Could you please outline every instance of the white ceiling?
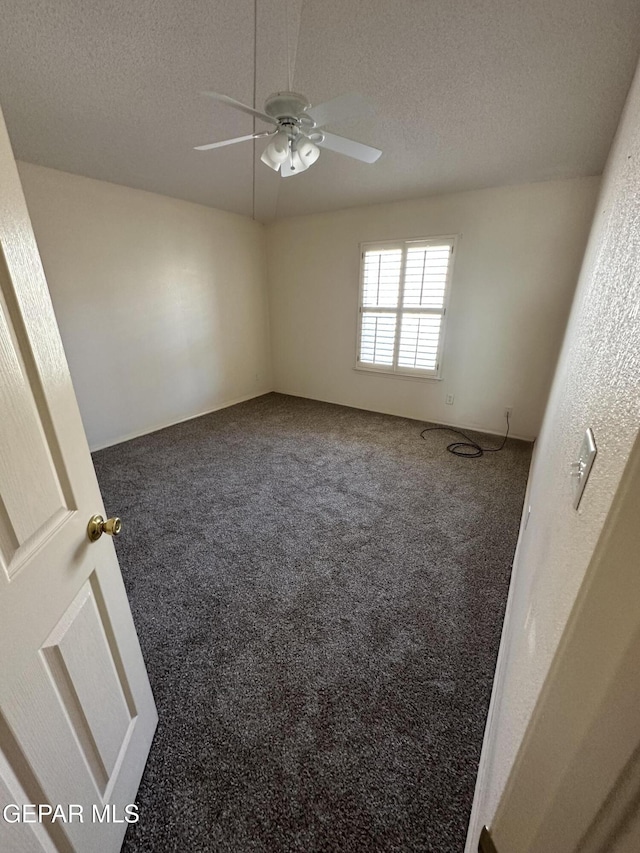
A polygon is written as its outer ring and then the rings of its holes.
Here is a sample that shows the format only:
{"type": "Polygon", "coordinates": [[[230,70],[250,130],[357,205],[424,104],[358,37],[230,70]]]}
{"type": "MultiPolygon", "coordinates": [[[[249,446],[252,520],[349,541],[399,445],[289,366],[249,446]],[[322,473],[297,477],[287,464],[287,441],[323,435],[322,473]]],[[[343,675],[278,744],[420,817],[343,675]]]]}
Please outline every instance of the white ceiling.
{"type": "MultiPolygon", "coordinates": [[[[374,102],[378,115],[328,129],[384,149],[377,164],[366,165],[325,150],[311,170],[286,180],[256,161],[256,219],[281,217],[466,189],[601,173],[640,51],[640,2],[636,0],[264,0],[258,0],[257,103],[260,109],[268,93],[288,88],[288,69],[293,69],[293,86],[316,104],[346,92],[359,92],[374,102]]],[[[18,159],[250,215],[253,209],[253,142],[207,152],[192,151],[194,145],[252,132],[252,118],[197,94],[209,88],[250,103],[253,96],[254,0],[4,0],[0,33],[0,99],[18,159]]],[[[256,143],[257,157],[265,143],[256,143]]]]}

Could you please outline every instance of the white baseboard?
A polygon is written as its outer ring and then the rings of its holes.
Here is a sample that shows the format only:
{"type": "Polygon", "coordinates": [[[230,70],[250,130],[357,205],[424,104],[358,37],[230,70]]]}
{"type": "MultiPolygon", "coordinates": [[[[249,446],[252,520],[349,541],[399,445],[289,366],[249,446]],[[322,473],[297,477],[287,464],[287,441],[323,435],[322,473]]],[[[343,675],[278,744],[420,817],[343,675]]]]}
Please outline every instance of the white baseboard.
{"type": "MultiPolygon", "coordinates": [[[[410,420],[414,420],[419,423],[431,423],[442,426],[447,426],[457,429],[474,431],[502,437],[504,436],[504,432],[497,431],[478,424],[461,423],[452,421],[445,422],[436,420],[431,418],[416,418],[393,411],[384,409],[372,409],[369,407],[356,405],[352,403],[346,403],[342,401],[322,398],[312,398],[307,395],[297,394],[293,392],[274,389],[275,393],[306,399],[312,399],[319,402],[323,402],[355,409],[400,417],[410,420]]],[[[532,442],[536,440],[536,436],[527,436],[509,432],[509,438],[532,442]]]]}
{"type": "Polygon", "coordinates": [[[267,394],[272,393],[273,389],[269,388],[224,402],[213,407],[187,416],[176,420],[172,420],[136,431],[125,435],[116,439],[90,447],[92,453],[158,431],[211,413],[267,394]]]}
{"type": "MultiPolygon", "coordinates": [[[[91,453],[152,433],[211,413],[264,395],[268,393],[278,393],[303,399],[309,399],[364,411],[373,411],[377,413],[401,417],[421,423],[431,423],[444,426],[450,426],[456,429],[469,430],[501,437],[505,434],[476,424],[458,423],[452,421],[446,422],[425,418],[413,418],[406,415],[402,415],[395,411],[380,409],[373,410],[367,407],[342,402],[337,400],[313,398],[304,395],[281,391],[269,388],[233,399],[188,416],[154,425],[97,445],[90,446],[91,453]]],[[[534,437],[510,433],[508,437],[529,442],[536,441],[534,437]]]]}

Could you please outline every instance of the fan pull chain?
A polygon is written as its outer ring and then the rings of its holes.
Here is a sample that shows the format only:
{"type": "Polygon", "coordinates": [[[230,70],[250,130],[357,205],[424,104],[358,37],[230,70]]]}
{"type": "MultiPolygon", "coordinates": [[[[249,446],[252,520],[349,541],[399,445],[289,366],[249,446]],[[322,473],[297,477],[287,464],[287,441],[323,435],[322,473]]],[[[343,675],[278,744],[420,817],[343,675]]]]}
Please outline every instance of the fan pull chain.
{"type": "Polygon", "coordinates": [[[290,92],[292,89],[292,78],[291,61],[290,50],[289,27],[289,5],[288,0],[284,0],[284,9],[286,41],[287,70],[288,76],[288,87],[290,92]]]}
{"type": "MultiPolygon", "coordinates": [[[[253,98],[252,102],[253,110],[257,108],[256,100],[257,96],[257,0],[254,0],[254,32],[253,55],[253,98]]],[[[252,143],[252,216],[254,221],[256,217],[256,140],[254,139],[252,143]]],[[[254,115],[253,120],[253,134],[256,134],[256,118],[254,115]]]]}

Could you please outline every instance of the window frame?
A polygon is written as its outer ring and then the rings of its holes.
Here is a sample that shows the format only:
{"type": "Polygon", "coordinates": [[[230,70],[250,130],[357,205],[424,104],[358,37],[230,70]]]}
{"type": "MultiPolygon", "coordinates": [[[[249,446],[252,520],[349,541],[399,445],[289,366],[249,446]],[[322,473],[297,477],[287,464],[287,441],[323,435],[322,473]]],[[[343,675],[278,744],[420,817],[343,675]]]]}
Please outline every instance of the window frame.
{"type": "Polygon", "coordinates": [[[354,369],[365,372],[421,380],[442,380],[443,356],[455,259],[457,254],[458,235],[449,235],[421,238],[407,238],[383,241],[363,242],[359,244],[360,260],[357,312],[357,324],[355,365],[354,369]],[[402,308],[405,283],[405,273],[407,249],[412,245],[443,245],[448,244],[451,248],[442,309],[426,309],[422,307],[402,308]],[[441,322],[435,370],[428,370],[397,366],[402,318],[404,314],[433,314],[442,316],[441,322]],[[364,263],[366,251],[399,248],[402,252],[400,280],[398,296],[398,305],[394,308],[382,307],[375,309],[363,305],[364,287],[364,263]],[[362,320],[364,313],[394,313],[396,317],[396,326],[393,361],[393,365],[376,365],[363,362],[359,360],[363,324],[362,320]]]}

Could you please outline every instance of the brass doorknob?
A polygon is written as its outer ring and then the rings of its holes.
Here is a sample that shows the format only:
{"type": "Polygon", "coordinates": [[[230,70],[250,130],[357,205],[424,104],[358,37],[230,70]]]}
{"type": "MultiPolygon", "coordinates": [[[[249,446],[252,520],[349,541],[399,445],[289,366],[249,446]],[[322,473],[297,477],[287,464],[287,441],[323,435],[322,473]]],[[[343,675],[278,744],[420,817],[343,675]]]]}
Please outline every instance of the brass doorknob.
{"type": "Polygon", "coordinates": [[[113,536],[118,536],[122,528],[122,523],[119,517],[110,518],[105,521],[101,514],[96,514],[90,520],[87,529],[88,537],[90,541],[97,541],[103,533],[113,536]]]}

